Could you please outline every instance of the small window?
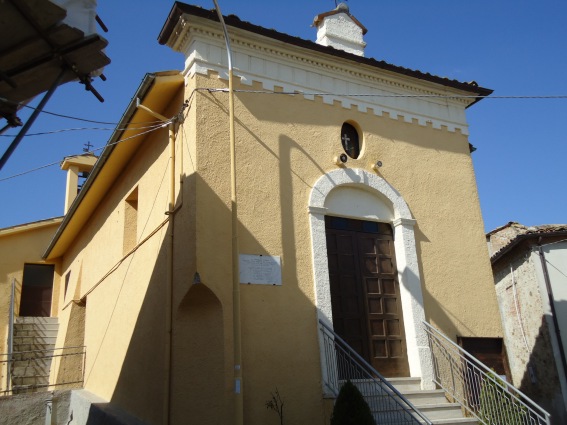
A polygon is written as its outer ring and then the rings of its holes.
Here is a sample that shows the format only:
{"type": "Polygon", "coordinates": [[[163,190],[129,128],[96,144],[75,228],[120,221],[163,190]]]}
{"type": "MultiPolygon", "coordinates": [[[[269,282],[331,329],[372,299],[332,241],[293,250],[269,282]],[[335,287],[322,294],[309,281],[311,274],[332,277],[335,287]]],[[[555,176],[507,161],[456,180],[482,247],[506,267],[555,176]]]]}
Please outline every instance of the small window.
{"type": "Polygon", "coordinates": [[[351,124],[345,122],[342,126],[341,131],[341,140],[343,148],[349,157],[355,159],[359,157],[360,151],[360,147],[359,134],[356,128],[351,124]]]}
{"type": "Polygon", "coordinates": [[[137,243],[137,231],[138,209],[138,188],[136,187],[126,199],[124,203],[124,227],[123,250],[123,254],[125,255],[135,247],[137,243]]]}
{"type": "Polygon", "coordinates": [[[64,296],[64,300],[66,299],[66,295],[68,290],[69,283],[70,281],[71,271],[70,271],[65,275],[65,279],[64,296]]]}

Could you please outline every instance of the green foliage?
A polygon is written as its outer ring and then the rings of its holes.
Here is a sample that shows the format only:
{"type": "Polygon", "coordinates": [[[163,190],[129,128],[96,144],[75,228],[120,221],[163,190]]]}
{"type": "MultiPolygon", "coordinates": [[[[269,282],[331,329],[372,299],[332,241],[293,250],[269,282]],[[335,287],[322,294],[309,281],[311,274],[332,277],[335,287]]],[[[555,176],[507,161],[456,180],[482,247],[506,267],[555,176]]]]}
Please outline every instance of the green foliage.
{"type": "Polygon", "coordinates": [[[348,380],[342,387],[335,403],[331,420],[331,425],[375,425],[375,423],[370,408],[355,385],[348,380]]]}
{"type": "Polygon", "coordinates": [[[513,398],[512,394],[497,384],[498,383],[504,386],[503,381],[495,374],[490,374],[490,379],[484,381],[481,388],[479,401],[480,407],[478,417],[487,424],[523,425],[529,422],[526,407],[513,398]]]}

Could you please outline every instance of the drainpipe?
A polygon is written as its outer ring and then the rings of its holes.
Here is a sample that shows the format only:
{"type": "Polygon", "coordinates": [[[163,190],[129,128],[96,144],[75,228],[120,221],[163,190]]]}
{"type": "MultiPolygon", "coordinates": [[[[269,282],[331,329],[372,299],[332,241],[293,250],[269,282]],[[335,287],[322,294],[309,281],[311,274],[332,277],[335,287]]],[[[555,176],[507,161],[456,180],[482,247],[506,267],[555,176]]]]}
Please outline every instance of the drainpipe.
{"type": "Polygon", "coordinates": [[[235,140],[234,96],[233,81],[232,52],[230,44],[230,40],[223,16],[216,0],[213,0],[218,17],[223,29],[227,51],[228,61],[229,93],[229,126],[230,148],[231,172],[231,206],[232,240],[232,272],[233,294],[233,334],[234,346],[233,350],[234,364],[234,425],[243,425],[243,400],[241,328],[240,288],[239,275],[238,240],[237,226],[238,226],[237,204],[236,181],[236,163],[235,140]]]}
{"type": "Polygon", "coordinates": [[[174,239],[174,219],[175,195],[175,128],[178,118],[170,119],[140,104],[139,98],[137,101],[137,107],[149,113],[160,120],[168,123],[168,133],[170,157],[170,195],[167,214],[170,222],[168,236],[166,288],[165,294],[166,304],[166,345],[165,350],[166,352],[164,365],[165,371],[164,394],[165,405],[163,414],[164,416],[163,424],[171,424],[171,403],[172,361],[172,343],[173,337],[172,333],[173,297],[174,239]]]}
{"type": "Polygon", "coordinates": [[[563,369],[567,378],[567,364],[566,357],[562,341],[560,329],[555,309],[554,302],[554,298],[544,252],[543,251],[541,243],[543,238],[541,236],[538,241],[538,252],[540,259],[549,300],[550,308],[555,329],[555,332],[558,343],[563,369]]]}
{"type": "Polygon", "coordinates": [[[169,133],[170,163],[170,196],[168,212],[170,222],[168,254],[168,270],[166,294],[166,348],[167,352],[166,357],[167,384],[166,393],[166,400],[167,406],[166,410],[167,420],[165,424],[171,423],[172,363],[173,352],[172,348],[173,340],[172,328],[173,302],[174,261],[174,221],[175,215],[174,211],[175,205],[175,122],[171,121],[168,127],[169,133]]]}

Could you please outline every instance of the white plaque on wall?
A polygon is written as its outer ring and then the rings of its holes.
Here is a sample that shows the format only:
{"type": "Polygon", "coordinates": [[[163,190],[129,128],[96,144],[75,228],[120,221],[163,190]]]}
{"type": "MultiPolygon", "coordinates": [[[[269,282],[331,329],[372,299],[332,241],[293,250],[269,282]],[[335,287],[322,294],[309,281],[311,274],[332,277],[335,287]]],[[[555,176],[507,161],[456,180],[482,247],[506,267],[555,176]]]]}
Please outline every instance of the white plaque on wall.
{"type": "Polygon", "coordinates": [[[279,256],[254,255],[240,254],[239,257],[239,267],[240,283],[249,284],[282,285],[281,278],[281,261],[279,256]]]}

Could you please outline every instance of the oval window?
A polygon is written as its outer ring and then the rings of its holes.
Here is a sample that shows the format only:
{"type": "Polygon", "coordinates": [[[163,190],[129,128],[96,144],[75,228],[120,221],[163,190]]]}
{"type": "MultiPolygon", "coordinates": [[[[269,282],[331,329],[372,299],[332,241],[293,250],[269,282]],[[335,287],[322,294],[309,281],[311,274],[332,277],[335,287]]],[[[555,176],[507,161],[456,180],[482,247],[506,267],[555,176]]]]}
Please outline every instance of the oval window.
{"type": "Polygon", "coordinates": [[[344,151],[346,152],[348,156],[354,159],[358,158],[360,151],[360,147],[359,136],[358,132],[354,126],[348,123],[343,123],[341,130],[341,140],[344,151]]]}

